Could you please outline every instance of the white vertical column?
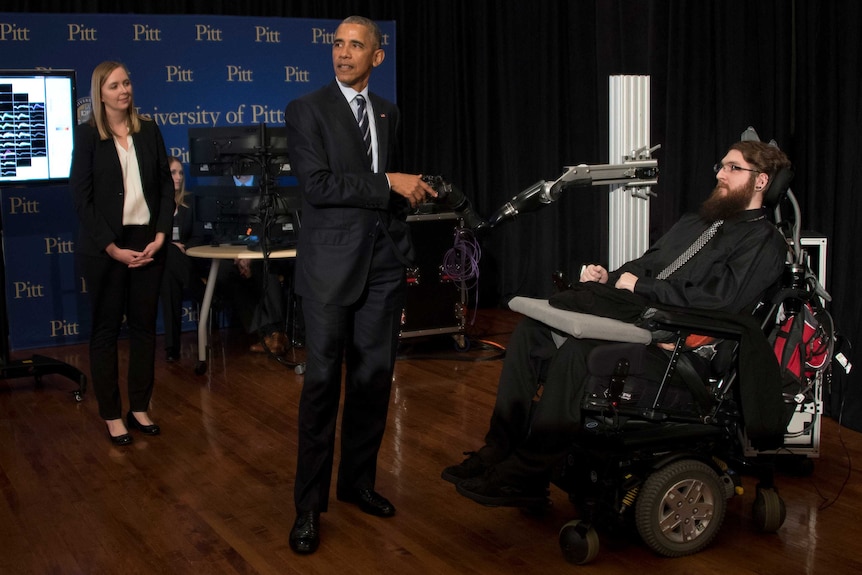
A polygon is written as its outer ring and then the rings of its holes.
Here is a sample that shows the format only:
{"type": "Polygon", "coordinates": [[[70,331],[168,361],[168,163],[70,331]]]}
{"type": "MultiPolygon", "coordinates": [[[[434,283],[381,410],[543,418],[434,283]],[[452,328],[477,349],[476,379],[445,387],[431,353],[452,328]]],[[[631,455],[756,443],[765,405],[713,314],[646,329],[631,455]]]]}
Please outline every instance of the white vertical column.
{"type": "MultiPolygon", "coordinates": [[[[609,164],[622,163],[625,156],[630,156],[638,149],[650,147],[649,129],[650,125],[649,110],[649,76],[618,75],[609,77],[609,164]]],[[[627,188],[622,185],[611,186],[609,197],[609,269],[614,270],[626,262],[643,254],[649,246],[649,202],[644,189],[627,188]]]]}

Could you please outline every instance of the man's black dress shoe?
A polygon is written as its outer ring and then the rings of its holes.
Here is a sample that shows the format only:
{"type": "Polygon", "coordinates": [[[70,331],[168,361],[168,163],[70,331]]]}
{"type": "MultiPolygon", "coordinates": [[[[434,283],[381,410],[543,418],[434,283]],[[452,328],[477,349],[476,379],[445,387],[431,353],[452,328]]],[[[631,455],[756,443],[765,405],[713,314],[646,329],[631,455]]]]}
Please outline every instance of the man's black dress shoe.
{"type": "Polygon", "coordinates": [[[380,517],[392,517],[395,513],[395,508],[390,501],[378,493],[370,489],[357,489],[350,491],[341,491],[337,492],[337,500],[356,504],[363,512],[380,517]]]}
{"type": "Polygon", "coordinates": [[[297,514],[294,524],[289,536],[289,543],[292,550],[299,554],[310,554],[315,552],[319,545],[319,512],[310,511],[297,514]]]}
{"type": "Polygon", "coordinates": [[[127,415],[127,427],[130,429],[136,429],[146,435],[156,436],[160,434],[160,428],[157,424],[147,425],[141,424],[135,417],[133,413],[130,410],[127,415]]]}

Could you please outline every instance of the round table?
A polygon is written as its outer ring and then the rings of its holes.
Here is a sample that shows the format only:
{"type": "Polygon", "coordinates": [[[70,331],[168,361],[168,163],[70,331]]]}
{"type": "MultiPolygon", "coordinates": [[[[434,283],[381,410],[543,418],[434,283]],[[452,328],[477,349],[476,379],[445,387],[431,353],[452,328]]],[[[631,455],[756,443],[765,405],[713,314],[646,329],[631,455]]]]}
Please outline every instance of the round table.
{"type": "MultiPolygon", "coordinates": [[[[206,372],[206,364],[209,348],[209,318],[211,310],[211,304],[221,260],[248,259],[264,259],[265,255],[262,250],[252,250],[244,245],[221,244],[216,246],[206,245],[188,248],[185,253],[190,257],[211,259],[211,264],[199,318],[198,329],[198,361],[195,368],[195,373],[200,375],[206,372]]],[[[266,256],[271,259],[287,259],[296,257],[296,248],[272,250],[266,256]]]]}

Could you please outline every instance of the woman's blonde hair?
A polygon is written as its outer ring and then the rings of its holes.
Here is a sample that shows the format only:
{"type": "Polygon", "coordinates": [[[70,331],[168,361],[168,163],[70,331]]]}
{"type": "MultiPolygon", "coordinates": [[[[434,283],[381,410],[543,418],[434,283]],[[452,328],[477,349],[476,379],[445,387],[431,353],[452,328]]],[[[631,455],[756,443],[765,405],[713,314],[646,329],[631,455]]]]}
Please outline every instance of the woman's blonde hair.
{"type": "MultiPolygon", "coordinates": [[[[113,136],[107,121],[105,109],[101,96],[101,89],[108,77],[118,68],[123,68],[129,74],[128,69],[124,64],[113,61],[104,61],[96,66],[91,76],[91,122],[95,124],[102,140],[107,140],[113,136]]],[[[141,117],[134,106],[133,93],[130,97],[129,106],[127,111],[130,134],[139,133],[141,125],[141,117]]]]}
{"type": "Polygon", "coordinates": [[[180,159],[173,156],[168,156],[168,163],[169,167],[174,163],[178,163],[183,170],[182,173],[182,179],[179,190],[175,190],[175,203],[177,207],[181,206],[185,207],[189,207],[185,199],[190,195],[185,186],[185,173],[180,159]]]}

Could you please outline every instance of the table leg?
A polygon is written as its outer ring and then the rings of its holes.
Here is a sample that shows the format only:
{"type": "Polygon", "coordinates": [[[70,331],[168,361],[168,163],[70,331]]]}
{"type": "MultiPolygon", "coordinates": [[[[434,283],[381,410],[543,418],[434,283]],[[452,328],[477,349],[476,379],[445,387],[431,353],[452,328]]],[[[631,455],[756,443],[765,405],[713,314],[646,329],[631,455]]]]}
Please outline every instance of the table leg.
{"type": "Polygon", "coordinates": [[[220,263],[221,259],[213,258],[212,260],[201,308],[198,329],[198,365],[195,370],[199,375],[205,371],[208,352],[209,324],[209,318],[211,311],[211,305],[219,270],[220,263]]]}

